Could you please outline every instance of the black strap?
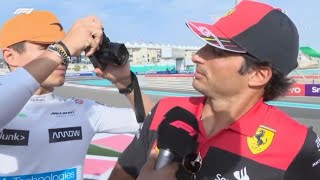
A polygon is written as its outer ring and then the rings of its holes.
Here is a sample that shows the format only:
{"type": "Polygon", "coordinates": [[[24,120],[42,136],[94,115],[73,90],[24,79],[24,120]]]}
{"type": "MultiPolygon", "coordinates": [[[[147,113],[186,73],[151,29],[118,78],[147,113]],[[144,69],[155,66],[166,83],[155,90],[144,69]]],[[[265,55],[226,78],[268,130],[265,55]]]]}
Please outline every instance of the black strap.
{"type": "Polygon", "coordinates": [[[132,79],[134,92],[134,103],[136,118],[138,122],[138,123],[142,123],[144,121],[145,117],[145,111],[142,98],[140,89],[139,85],[138,80],[134,72],[130,71],[132,79]]]}

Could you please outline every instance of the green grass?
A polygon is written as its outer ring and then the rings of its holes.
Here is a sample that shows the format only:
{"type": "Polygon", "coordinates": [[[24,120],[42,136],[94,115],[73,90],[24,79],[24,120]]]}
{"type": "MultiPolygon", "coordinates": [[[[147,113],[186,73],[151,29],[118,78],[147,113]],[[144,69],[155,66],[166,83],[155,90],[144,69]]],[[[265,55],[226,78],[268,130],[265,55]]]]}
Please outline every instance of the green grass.
{"type": "Polygon", "coordinates": [[[90,155],[104,156],[113,157],[119,157],[121,153],[119,153],[119,152],[108,149],[107,149],[94,145],[91,144],[88,150],[87,154],[90,155]]]}

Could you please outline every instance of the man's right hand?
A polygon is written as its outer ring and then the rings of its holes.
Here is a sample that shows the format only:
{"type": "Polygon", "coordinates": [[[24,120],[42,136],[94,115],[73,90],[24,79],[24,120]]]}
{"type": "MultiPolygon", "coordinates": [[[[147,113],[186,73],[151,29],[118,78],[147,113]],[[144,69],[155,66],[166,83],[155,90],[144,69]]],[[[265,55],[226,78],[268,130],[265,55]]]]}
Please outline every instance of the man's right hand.
{"type": "Polygon", "coordinates": [[[99,47],[102,41],[103,29],[102,22],[97,17],[93,16],[90,16],[79,20],[75,22],[71,29],[68,32],[65,37],[62,41],[67,47],[70,52],[71,56],[76,56],[81,54],[81,52],[86,51],[86,56],[92,55],[99,47]]]}
{"type": "Polygon", "coordinates": [[[154,169],[156,161],[157,156],[155,152],[151,152],[149,159],[140,172],[139,176],[138,176],[137,180],[151,180],[149,179],[156,180],[176,180],[176,173],[178,169],[178,164],[176,163],[172,163],[165,166],[157,170],[154,169]]]}

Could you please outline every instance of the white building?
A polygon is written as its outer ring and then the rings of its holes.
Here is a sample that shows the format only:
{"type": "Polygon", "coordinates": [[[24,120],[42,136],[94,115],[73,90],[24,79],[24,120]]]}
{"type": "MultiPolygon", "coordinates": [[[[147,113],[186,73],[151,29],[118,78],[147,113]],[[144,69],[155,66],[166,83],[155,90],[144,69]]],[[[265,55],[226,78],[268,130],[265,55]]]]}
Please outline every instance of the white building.
{"type": "Polygon", "coordinates": [[[175,65],[177,69],[182,71],[191,68],[193,68],[194,64],[191,60],[192,55],[201,47],[191,46],[178,46],[167,44],[169,45],[162,45],[150,43],[146,44],[147,43],[134,43],[126,42],[125,45],[129,52],[129,60],[132,65],[145,65],[149,64],[160,65],[175,65]]]}

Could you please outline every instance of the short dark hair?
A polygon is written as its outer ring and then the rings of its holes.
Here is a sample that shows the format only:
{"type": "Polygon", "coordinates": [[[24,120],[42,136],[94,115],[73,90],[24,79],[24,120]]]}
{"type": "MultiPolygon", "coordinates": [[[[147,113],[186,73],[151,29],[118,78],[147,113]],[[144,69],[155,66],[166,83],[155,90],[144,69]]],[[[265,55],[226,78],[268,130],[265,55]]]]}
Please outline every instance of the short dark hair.
{"type": "Polygon", "coordinates": [[[7,47],[12,49],[20,54],[24,53],[26,50],[25,42],[27,41],[23,41],[18,43],[8,46],[10,47],[7,47]]]}
{"type": "Polygon", "coordinates": [[[258,60],[254,57],[248,54],[243,54],[244,60],[245,58],[245,63],[243,64],[239,70],[239,74],[243,75],[247,73],[251,71],[250,70],[261,67],[271,67],[272,71],[272,76],[268,83],[267,84],[264,89],[265,90],[263,96],[264,101],[268,101],[273,100],[281,96],[284,96],[294,82],[294,80],[284,75],[271,66],[273,65],[268,62],[258,60]]]}

